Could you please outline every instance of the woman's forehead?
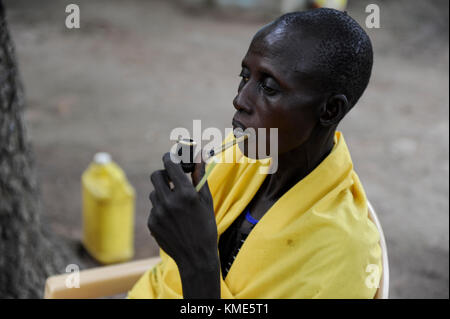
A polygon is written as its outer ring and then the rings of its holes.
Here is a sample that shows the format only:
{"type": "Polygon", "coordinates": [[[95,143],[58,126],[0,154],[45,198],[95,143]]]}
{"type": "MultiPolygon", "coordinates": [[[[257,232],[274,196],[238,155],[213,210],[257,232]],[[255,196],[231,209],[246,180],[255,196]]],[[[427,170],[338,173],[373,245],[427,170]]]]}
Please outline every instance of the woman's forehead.
{"type": "Polygon", "coordinates": [[[269,25],[259,30],[255,35],[251,41],[249,50],[255,53],[269,55],[277,54],[278,51],[281,51],[286,48],[288,44],[286,40],[287,36],[288,36],[286,28],[269,25]]]}
{"type": "Polygon", "coordinates": [[[250,44],[247,54],[253,54],[261,56],[268,59],[273,59],[275,63],[280,64],[284,67],[304,72],[312,69],[315,54],[317,50],[318,40],[313,34],[309,34],[304,30],[298,29],[294,30],[284,26],[276,26],[268,25],[257,32],[250,44]]]}
{"type": "Polygon", "coordinates": [[[271,32],[263,36],[255,36],[252,41],[243,61],[245,65],[251,59],[257,59],[266,65],[270,65],[272,68],[277,69],[281,72],[284,73],[298,69],[298,64],[304,60],[302,52],[292,44],[293,41],[287,35],[280,32],[271,32]]]}
{"type": "Polygon", "coordinates": [[[308,82],[308,87],[311,86],[315,87],[314,83],[318,76],[313,57],[316,43],[314,38],[297,31],[290,31],[285,28],[275,28],[268,26],[268,29],[263,28],[253,38],[248,51],[243,60],[243,65],[250,68],[257,67],[259,70],[274,75],[276,79],[290,87],[305,86],[305,82],[308,82]]]}

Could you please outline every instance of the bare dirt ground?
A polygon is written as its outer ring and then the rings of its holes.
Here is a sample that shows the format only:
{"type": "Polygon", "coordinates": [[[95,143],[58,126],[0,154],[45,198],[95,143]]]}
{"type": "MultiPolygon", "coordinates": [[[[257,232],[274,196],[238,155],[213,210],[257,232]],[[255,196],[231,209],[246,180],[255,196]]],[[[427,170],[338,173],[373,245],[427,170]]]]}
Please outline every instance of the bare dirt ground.
{"type": "MultiPolygon", "coordinates": [[[[185,10],[170,1],[76,0],[81,10],[81,29],[65,29],[65,7],[70,1],[39,1],[7,0],[6,5],[10,27],[15,41],[22,76],[27,95],[26,120],[35,151],[42,196],[42,208],[50,228],[77,250],[81,236],[80,177],[96,151],[108,151],[125,171],[137,192],[135,237],[136,259],[157,255],[158,249],[145,227],[150,205],[147,198],[151,188],[148,174],[162,166],[160,158],[170,148],[169,132],[176,127],[192,128],[192,119],[201,119],[203,127],[229,127],[234,110],[231,102],[236,92],[240,62],[254,33],[270,19],[249,17],[241,14],[225,15],[206,10],[194,12],[185,10]]],[[[375,48],[375,63],[371,82],[364,96],[341,125],[354,160],[355,166],[367,193],[383,224],[388,245],[391,271],[391,296],[395,298],[449,298],[449,180],[448,1],[354,1],[350,0],[349,13],[363,25],[366,14],[363,9],[369,3],[378,3],[381,10],[381,28],[368,30],[375,48]]],[[[85,256],[87,267],[97,264],[85,256]]]]}

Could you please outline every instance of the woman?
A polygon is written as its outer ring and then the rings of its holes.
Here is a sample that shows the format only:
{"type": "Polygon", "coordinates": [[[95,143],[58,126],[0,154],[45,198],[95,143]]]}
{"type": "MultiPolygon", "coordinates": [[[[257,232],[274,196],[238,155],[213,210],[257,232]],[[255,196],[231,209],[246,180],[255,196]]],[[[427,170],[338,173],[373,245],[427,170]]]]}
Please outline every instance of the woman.
{"type": "Polygon", "coordinates": [[[204,187],[197,193],[194,188],[204,172],[204,165],[198,165],[190,182],[178,164],[173,164],[168,153],[163,156],[164,170],[153,172],[151,179],[155,189],[149,196],[153,206],[148,223],[149,230],[161,247],[162,262],[144,275],[129,294],[130,298],[372,298],[377,288],[367,280],[366,268],[370,265],[378,268],[377,279],[381,277],[381,254],[378,231],[368,217],[365,194],[352,165],[351,159],[342,134],[336,131],[337,125],[359,99],[369,82],[373,55],[370,40],[362,28],[345,13],[330,9],[318,9],[304,12],[286,14],[261,29],[254,37],[242,62],[241,82],[233,103],[236,110],[232,126],[244,129],[278,128],[278,168],[273,174],[258,174],[263,161],[246,162],[247,148],[236,146],[241,162],[232,164],[220,163],[215,166],[204,187]]]}

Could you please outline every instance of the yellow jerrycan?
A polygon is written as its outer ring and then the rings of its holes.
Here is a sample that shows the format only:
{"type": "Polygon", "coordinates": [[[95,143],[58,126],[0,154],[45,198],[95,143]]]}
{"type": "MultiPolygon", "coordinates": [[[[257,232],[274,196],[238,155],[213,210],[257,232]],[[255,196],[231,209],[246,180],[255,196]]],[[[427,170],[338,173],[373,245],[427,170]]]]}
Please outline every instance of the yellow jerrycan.
{"type": "Polygon", "coordinates": [[[95,259],[104,264],[120,262],[128,260],[132,258],[134,253],[134,216],[135,192],[133,188],[129,183],[123,171],[116,163],[111,160],[111,156],[107,153],[96,153],[93,161],[82,175],[82,190],[83,244],[86,249],[95,259]]]}

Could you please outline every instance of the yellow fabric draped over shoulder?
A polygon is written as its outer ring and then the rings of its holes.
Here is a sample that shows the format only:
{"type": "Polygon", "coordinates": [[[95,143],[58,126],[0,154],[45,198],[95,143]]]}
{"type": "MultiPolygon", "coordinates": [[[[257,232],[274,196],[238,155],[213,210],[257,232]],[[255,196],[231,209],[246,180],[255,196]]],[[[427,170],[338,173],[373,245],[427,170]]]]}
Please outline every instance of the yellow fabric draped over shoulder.
{"type": "MultiPolygon", "coordinates": [[[[377,289],[373,284],[373,271],[375,264],[379,271],[375,280],[381,278],[381,252],[378,229],[369,219],[365,193],[353,167],[350,155],[342,134],[336,131],[334,148],[321,164],[280,198],[261,219],[247,238],[232,265],[225,279],[221,279],[221,298],[373,298],[377,289]]],[[[245,157],[236,146],[224,152],[222,158],[234,154],[236,158],[236,163],[217,163],[207,181],[213,198],[219,237],[242,212],[255,194],[266,176],[271,161],[253,161],[245,157]]],[[[161,250],[162,262],[144,274],[129,293],[128,298],[182,298],[182,286],[176,263],[161,250]]]]}

